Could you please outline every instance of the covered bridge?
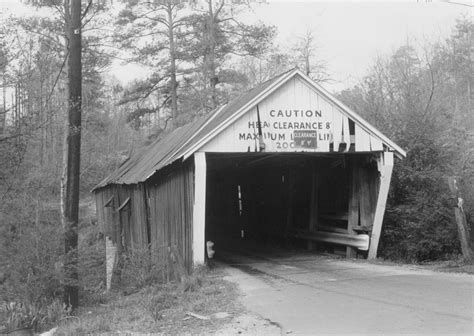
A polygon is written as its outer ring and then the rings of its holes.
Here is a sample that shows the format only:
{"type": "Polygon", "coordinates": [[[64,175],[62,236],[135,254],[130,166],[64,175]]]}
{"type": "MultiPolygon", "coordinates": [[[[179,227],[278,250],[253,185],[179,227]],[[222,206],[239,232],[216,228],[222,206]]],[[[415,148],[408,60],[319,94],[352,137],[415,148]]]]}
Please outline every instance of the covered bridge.
{"type": "Polygon", "coordinates": [[[299,70],[293,69],[269,80],[194,122],[179,128],[126,161],[114,172],[94,188],[99,222],[107,238],[108,255],[129,248],[149,248],[163,257],[173,249],[189,271],[193,264],[205,263],[206,258],[206,241],[213,241],[218,251],[224,247],[241,248],[251,243],[263,245],[273,243],[298,242],[312,248],[313,244],[333,244],[345,248],[348,257],[363,256],[375,259],[395,155],[400,159],[406,155],[402,149],[299,70]]]}

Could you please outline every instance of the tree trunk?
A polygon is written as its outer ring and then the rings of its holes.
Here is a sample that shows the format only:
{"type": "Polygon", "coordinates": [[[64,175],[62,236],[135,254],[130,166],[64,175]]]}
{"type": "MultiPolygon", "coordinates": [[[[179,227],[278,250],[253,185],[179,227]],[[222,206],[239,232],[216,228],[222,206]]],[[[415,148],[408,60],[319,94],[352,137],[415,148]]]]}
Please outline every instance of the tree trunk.
{"type": "Polygon", "coordinates": [[[168,30],[169,37],[170,67],[170,82],[171,104],[172,118],[170,123],[171,129],[174,129],[176,125],[176,121],[178,113],[177,98],[177,90],[176,67],[175,42],[174,43],[173,19],[172,10],[173,12],[172,2],[168,2],[167,13],[168,11],[168,30]]]}
{"type": "Polygon", "coordinates": [[[218,106],[218,102],[217,91],[216,87],[218,83],[218,77],[216,73],[215,54],[215,45],[216,45],[214,33],[216,24],[212,4],[212,0],[208,0],[209,9],[208,36],[208,41],[209,51],[207,59],[207,66],[208,70],[211,99],[211,108],[214,109],[218,106]]]}
{"type": "Polygon", "coordinates": [[[470,234],[469,229],[464,211],[463,206],[464,201],[458,186],[457,177],[448,177],[448,183],[451,193],[453,200],[453,205],[460,244],[463,256],[465,260],[470,261],[472,258],[473,253],[470,244],[470,234]]]}
{"type": "Polygon", "coordinates": [[[68,147],[68,135],[67,128],[68,130],[69,121],[67,116],[65,116],[64,125],[64,132],[62,142],[62,168],[60,184],[60,200],[61,222],[63,230],[65,230],[67,226],[66,211],[66,195],[67,177],[68,147]]]}
{"type": "Polygon", "coordinates": [[[14,96],[15,98],[14,117],[14,121],[15,133],[16,131],[19,135],[20,133],[20,123],[19,119],[20,111],[19,112],[20,106],[19,92],[20,86],[19,88],[19,83],[16,83],[15,86],[14,96]]]}
{"type": "Polygon", "coordinates": [[[78,254],[77,252],[78,238],[79,187],[80,165],[81,129],[81,97],[82,93],[81,60],[81,0],[71,0],[71,15],[68,27],[69,45],[68,74],[69,100],[68,98],[68,126],[66,130],[67,134],[67,163],[65,203],[65,226],[64,230],[65,256],[65,264],[64,264],[66,279],[64,290],[64,302],[73,309],[78,308],[78,254]]]}
{"type": "Polygon", "coordinates": [[[7,109],[6,106],[6,76],[4,71],[3,76],[3,83],[2,94],[3,108],[1,112],[0,110],[0,135],[1,135],[5,132],[6,118],[7,109]]]}

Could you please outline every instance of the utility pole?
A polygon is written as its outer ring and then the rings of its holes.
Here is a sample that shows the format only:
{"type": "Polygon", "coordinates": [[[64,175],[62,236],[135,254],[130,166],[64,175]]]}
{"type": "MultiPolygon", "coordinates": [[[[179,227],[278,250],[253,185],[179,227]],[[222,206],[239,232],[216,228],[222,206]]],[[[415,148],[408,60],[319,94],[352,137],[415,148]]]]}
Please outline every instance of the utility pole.
{"type": "Polygon", "coordinates": [[[81,62],[81,0],[70,0],[70,17],[67,34],[69,41],[68,76],[68,119],[66,133],[67,131],[67,151],[65,191],[65,218],[64,233],[65,259],[64,268],[66,279],[64,289],[64,302],[74,310],[78,307],[79,302],[78,289],[78,227],[80,171],[81,127],[82,65],[81,62]]]}

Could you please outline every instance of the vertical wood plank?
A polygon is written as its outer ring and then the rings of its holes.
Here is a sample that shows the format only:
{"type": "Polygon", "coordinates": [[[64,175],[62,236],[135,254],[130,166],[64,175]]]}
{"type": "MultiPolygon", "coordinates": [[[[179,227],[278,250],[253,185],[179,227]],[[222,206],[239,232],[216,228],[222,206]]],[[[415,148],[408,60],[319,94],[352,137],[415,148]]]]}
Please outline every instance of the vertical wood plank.
{"type": "Polygon", "coordinates": [[[343,151],[348,152],[350,147],[351,142],[350,139],[349,122],[348,118],[346,116],[342,116],[343,126],[343,133],[342,142],[344,142],[346,146],[345,150],[343,151]]]}
{"type": "Polygon", "coordinates": [[[377,256],[377,252],[381,231],[385,210],[393,167],[393,152],[384,152],[379,156],[380,164],[380,183],[378,195],[373,224],[370,244],[368,256],[368,259],[375,259],[377,256]]]}
{"type": "Polygon", "coordinates": [[[139,188],[137,192],[136,198],[140,200],[140,219],[139,221],[141,229],[140,235],[141,239],[140,238],[140,243],[143,248],[148,247],[148,242],[149,244],[148,237],[149,236],[148,229],[149,231],[148,218],[149,211],[148,209],[146,199],[146,190],[144,184],[139,184],[139,188]]]}
{"type": "Polygon", "coordinates": [[[332,131],[333,151],[338,152],[339,150],[339,146],[342,140],[342,130],[343,126],[342,115],[337,108],[333,107],[332,108],[333,114],[332,131]]]}
{"type": "Polygon", "coordinates": [[[371,216],[370,218],[370,222],[366,225],[368,225],[371,232],[372,228],[376,209],[377,200],[378,198],[379,186],[380,188],[379,170],[374,167],[372,167],[367,171],[370,184],[369,182],[370,210],[371,216]]]}
{"type": "Polygon", "coordinates": [[[193,216],[194,191],[193,175],[194,171],[191,159],[187,165],[187,173],[186,186],[187,198],[186,213],[187,217],[186,234],[187,243],[186,244],[187,254],[186,252],[187,260],[186,260],[188,272],[190,272],[192,267],[192,238],[193,216]]]}
{"type": "Polygon", "coordinates": [[[194,154],[195,164],[195,177],[194,190],[195,192],[193,214],[193,264],[201,264],[205,262],[205,229],[206,185],[206,158],[204,152],[197,152],[194,154]]]}
{"type": "Polygon", "coordinates": [[[371,202],[371,183],[367,168],[365,167],[360,167],[358,171],[359,189],[359,194],[360,222],[360,226],[371,227],[373,222],[373,208],[371,202]]]}
{"type": "Polygon", "coordinates": [[[121,275],[122,265],[123,256],[122,256],[124,248],[123,247],[123,233],[121,217],[119,212],[117,211],[120,204],[121,199],[120,194],[120,186],[115,185],[113,186],[114,200],[112,212],[114,228],[114,241],[116,248],[116,256],[115,267],[113,268],[111,280],[113,284],[115,279],[119,280],[121,275]]]}
{"type": "Polygon", "coordinates": [[[370,151],[370,135],[357,124],[355,124],[355,148],[356,152],[366,152],[370,151]]]}
{"type": "Polygon", "coordinates": [[[112,210],[112,214],[114,229],[114,235],[113,239],[114,243],[116,243],[118,247],[117,249],[118,253],[121,253],[122,240],[121,237],[122,233],[120,215],[116,211],[120,205],[120,201],[121,201],[118,190],[119,190],[119,187],[115,185],[113,188],[114,192],[114,201],[112,210]]]}
{"type": "Polygon", "coordinates": [[[139,196],[140,185],[134,185],[130,191],[130,211],[131,209],[130,218],[130,224],[131,234],[132,248],[137,249],[143,249],[147,247],[143,244],[142,237],[142,227],[141,218],[144,211],[141,207],[143,198],[139,196]]]}
{"type": "Polygon", "coordinates": [[[106,208],[105,210],[104,203],[108,200],[104,200],[105,192],[102,190],[98,191],[95,191],[96,210],[97,220],[98,226],[100,231],[105,234],[105,214],[106,208]]]}
{"type": "Polygon", "coordinates": [[[106,236],[105,239],[105,243],[106,265],[106,290],[107,292],[111,289],[112,285],[113,276],[114,272],[114,268],[116,260],[116,247],[113,243],[110,237],[106,236]]]}
{"type": "MultiPolygon", "coordinates": [[[[318,95],[313,91],[311,91],[312,95],[317,97],[318,101],[318,110],[322,111],[323,117],[321,121],[323,124],[323,134],[331,134],[333,127],[333,120],[332,105],[327,101],[318,95]],[[329,123],[329,129],[325,128],[327,123],[329,123]]],[[[330,146],[330,141],[321,141],[318,138],[318,145],[317,152],[329,152],[330,146]]],[[[318,133],[322,131],[320,130],[318,133]]]]}
{"type": "Polygon", "coordinates": [[[373,136],[370,136],[370,150],[373,151],[381,151],[383,150],[383,146],[382,141],[373,136]]]}
{"type": "MultiPolygon", "coordinates": [[[[351,161],[351,165],[350,182],[351,180],[348,211],[348,222],[347,226],[348,234],[352,235],[356,235],[358,233],[353,229],[359,225],[359,185],[358,180],[359,162],[355,156],[351,161]]],[[[357,258],[357,248],[346,246],[346,258],[357,258]]]]}

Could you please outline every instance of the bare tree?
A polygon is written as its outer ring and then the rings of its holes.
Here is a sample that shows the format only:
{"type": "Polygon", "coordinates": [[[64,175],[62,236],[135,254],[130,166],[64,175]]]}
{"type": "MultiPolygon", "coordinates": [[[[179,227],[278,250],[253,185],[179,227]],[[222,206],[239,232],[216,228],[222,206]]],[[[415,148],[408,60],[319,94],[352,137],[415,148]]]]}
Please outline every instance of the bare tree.
{"type": "Polygon", "coordinates": [[[318,47],[316,43],[316,39],[312,30],[307,29],[303,36],[298,37],[296,42],[292,49],[296,52],[294,58],[294,63],[303,70],[306,74],[308,76],[317,82],[324,82],[329,80],[329,75],[327,71],[326,64],[318,55],[318,47]]]}

